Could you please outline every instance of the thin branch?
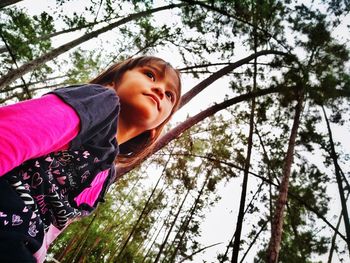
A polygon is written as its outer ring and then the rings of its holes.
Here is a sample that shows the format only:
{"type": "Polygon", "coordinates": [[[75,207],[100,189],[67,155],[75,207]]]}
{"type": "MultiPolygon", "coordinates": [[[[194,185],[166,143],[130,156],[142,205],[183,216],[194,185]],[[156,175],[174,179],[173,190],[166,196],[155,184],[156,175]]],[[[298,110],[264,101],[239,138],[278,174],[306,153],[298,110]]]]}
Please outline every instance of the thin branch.
{"type": "Polygon", "coordinates": [[[182,133],[190,128],[194,125],[200,122],[206,118],[213,115],[218,112],[240,102],[245,101],[252,98],[282,91],[283,87],[276,88],[275,86],[271,88],[265,89],[247,93],[233,98],[225,101],[221,103],[210,107],[197,114],[192,117],[190,117],[186,120],[171,130],[157,141],[152,153],[150,153],[137,163],[135,163],[129,166],[123,167],[117,167],[117,174],[118,174],[117,178],[119,178],[126,173],[133,169],[152,154],[158,151],[170,142],[178,137],[182,133]]]}
{"type": "Polygon", "coordinates": [[[16,79],[22,76],[30,71],[35,69],[41,65],[62,54],[74,47],[75,47],[87,41],[96,37],[101,34],[106,32],[126,23],[154,13],[169,9],[180,7],[185,4],[172,4],[160,7],[132,14],[106,26],[77,38],[74,40],[62,45],[59,47],[50,51],[47,53],[23,65],[17,69],[11,71],[6,74],[0,78],[0,88],[4,87],[16,79]]]}
{"type": "Polygon", "coordinates": [[[225,67],[217,71],[213,74],[198,84],[189,91],[182,96],[181,98],[181,102],[179,108],[180,108],[186,104],[194,97],[203,90],[211,84],[233,70],[239,67],[260,56],[269,55],[287,55],[289,54],[283,52],[272,50],[263,50],[250,55],[234,63],[232,63],[225,67]]]}
{"type": "MultiPolygon", "coordinates": [[[[345,241],[346,241],[346,237],[341,233],[316,209],[312,207],[301,197],[291,191],[289,191],[289,196],[303,205],[310,211],[317,215],[317,216],[336,233],[345,241]]],[[[221,163],[233,168],[240,170],[240,171],[244,171],[244,168],[237,165],[233,163],[231,163],[227,161],[221,160],[206,156],[196,155],[185,153],[181,154],[171,154],[174,155],[180,155],[197,157],[206,159],[217,163],[221,163]]],[[[254,177],[258,178],[271,185],[277,188],[280,186],[269,179],[268,179],[256,173],[250,171],[249,174],[253,175],[254,177]]]]}
{"type": "Polygon", "coordinates": [[[216,246],[220,244],[222,244],[222,242],[218,243],[217,243],[210,245],[207,246],[197,250],[191,254],[185,257],[180,261],[178,262],[181,263],[185,262],[185,260],[190,259],[196,254],[197,254],[209,248],[216,246]]]}
{"type": "MultiPolygon", "coordinates": [[[[17,63],[16,58],[15,56],[2,33],[2,29],[0,27],[0,36],[5,45],[5,46],[9,53],[11,58],[17,69],[19,68],[18,64],[17,63]]],[[[26,93],[28,98],[30,99],[31,98],[31,94],[30,93],[27,85],[23,77],[21,77],[21,79],[23,83],[24,88],[23,88],[26,93]]]]}
{"type": "MultiPolygon", "coordinates": [[[[35,84],[43,83],[49,81],[58,79],[66,77],[69,77],[69,75],[65,74],[67,75],[57,76],[53,77],[42,80],[35,81],[27,83],[28,86],[37,85],[35,84]]],[[[23,88],[23,83],[22,85],[18,85],[12,86],[2,90],[0,90],[0,94],[1,93],[12,91],[18,88],[23,88]]],[[[57,84],[55,85],[59,85],[61,84],[57,84]]]]}
{"type": "Polygon", "coordinates": [[[292,50],[292,49],[285,45],[282,41],[277,39],[270,33],[266,30],[262,28],[257,26],[252,23],[241,18],[237,16],[235,16],[231,14],[226,11],[216,7],[213,5],[209,5],[204,2],[197,1],[191,0],[181,0],[184,2],[194,5],[198,5],[210,10],[214,11],[233,19],[250,26],[251,27],[262,32],[267,36],[273,39],[285,49],[287,50],[290,55],[292,50]]]}
{"type": "Polygon", "coordinates": [[[227,65],[231,65],[234,63],[230,62],[226,62],[228,63],[215,63],[205,64],[190,66],[181,68],[177,68],[177,70],[181,71],[181,72],[186,70],[202,68],[217,66],[227,65]]]}

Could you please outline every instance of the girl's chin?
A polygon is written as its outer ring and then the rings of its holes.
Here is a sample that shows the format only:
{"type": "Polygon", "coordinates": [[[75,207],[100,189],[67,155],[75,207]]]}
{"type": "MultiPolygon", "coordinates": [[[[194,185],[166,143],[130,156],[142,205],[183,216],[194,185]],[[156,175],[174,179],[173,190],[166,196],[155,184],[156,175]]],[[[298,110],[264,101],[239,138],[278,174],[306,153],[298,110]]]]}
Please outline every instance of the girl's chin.
{"type": "Polygon", "coordinates": [[[121,111],[120,115],[123,120],[131,125],[135,124],[139,126],[145,127],[145,131],[146,130],[154,128],[157,124],[158,123],[154,123],[154,111],[153,111],[148,108],[138,108],[137,110],[135,109],[132,111],[121,111]]]}

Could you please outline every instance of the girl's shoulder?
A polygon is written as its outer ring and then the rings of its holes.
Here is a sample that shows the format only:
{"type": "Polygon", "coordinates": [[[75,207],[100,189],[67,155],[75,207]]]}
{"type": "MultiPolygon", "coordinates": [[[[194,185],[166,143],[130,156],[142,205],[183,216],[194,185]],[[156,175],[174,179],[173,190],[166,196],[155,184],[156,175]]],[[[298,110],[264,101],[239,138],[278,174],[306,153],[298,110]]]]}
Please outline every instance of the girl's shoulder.
{"type": "Polygon", "coordinates": [[[115,106],[119,106],[119,98],[114,90],[98,84],[83,84],[81,85],[74,85],[58,88],[48,93],[49,94],[55,94],[68,104],[72,104],[72,106],[77,106],[83,104],[79,106],[98,106],[104,108],[108,108],[105,106],[111,106],[111,104],[115,106]]]}
{"type": "Polygon", "coordinates": [[[78,115],[80,120],[80,130],[78,135],[71,143],[71,149],[77,149],[86,143],[90,144],[98,144],[100,147],[103,144],[108,144],[115,137],[117,130],[117,122],[119,116],[120,106],[119,98],[114,90],[97,84],[87,84],[83,85],[77,85],[60,88],[49,93],[56,95],[73,108],[78,115]]]}

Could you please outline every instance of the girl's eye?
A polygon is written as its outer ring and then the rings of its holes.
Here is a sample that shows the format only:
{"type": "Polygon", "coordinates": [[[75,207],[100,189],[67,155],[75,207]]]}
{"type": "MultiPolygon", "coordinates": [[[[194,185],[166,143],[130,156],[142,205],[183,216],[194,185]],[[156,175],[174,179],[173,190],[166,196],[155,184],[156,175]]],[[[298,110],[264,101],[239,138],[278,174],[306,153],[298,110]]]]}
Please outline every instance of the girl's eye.
{"type": "Polygon", "coordinates": [[[173,93],[169,91],[166,91],[165,94],[172,102],[175,100],[175,97],[173,93]]]}
{"type": "Polygon", "coordinates": [[[153,73],[151,72],[145,72],[145,75],[151,79],[153,81],[155,81],[155,77],[153,73]]]}

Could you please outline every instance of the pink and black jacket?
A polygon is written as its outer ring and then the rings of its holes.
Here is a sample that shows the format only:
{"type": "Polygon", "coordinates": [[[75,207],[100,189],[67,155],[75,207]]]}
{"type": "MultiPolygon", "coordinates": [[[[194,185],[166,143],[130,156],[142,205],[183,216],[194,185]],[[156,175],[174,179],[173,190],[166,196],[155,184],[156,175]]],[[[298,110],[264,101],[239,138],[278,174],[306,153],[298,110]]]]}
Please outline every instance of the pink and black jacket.
{"type": "Polygon", "coordinates": [[[68,224],[77,218],[89,215],[103,199],[104,195],[111,183],[115,181],[116,174],[114,162],[119,150],[116,140],[117,123],[120,106],[118,97],[114,91],[99,85],[89,84],[58,89],[38,99],[31,100],[0,108],[0,262],[7,261],[43,262],[49,245],[68,224]]]}

